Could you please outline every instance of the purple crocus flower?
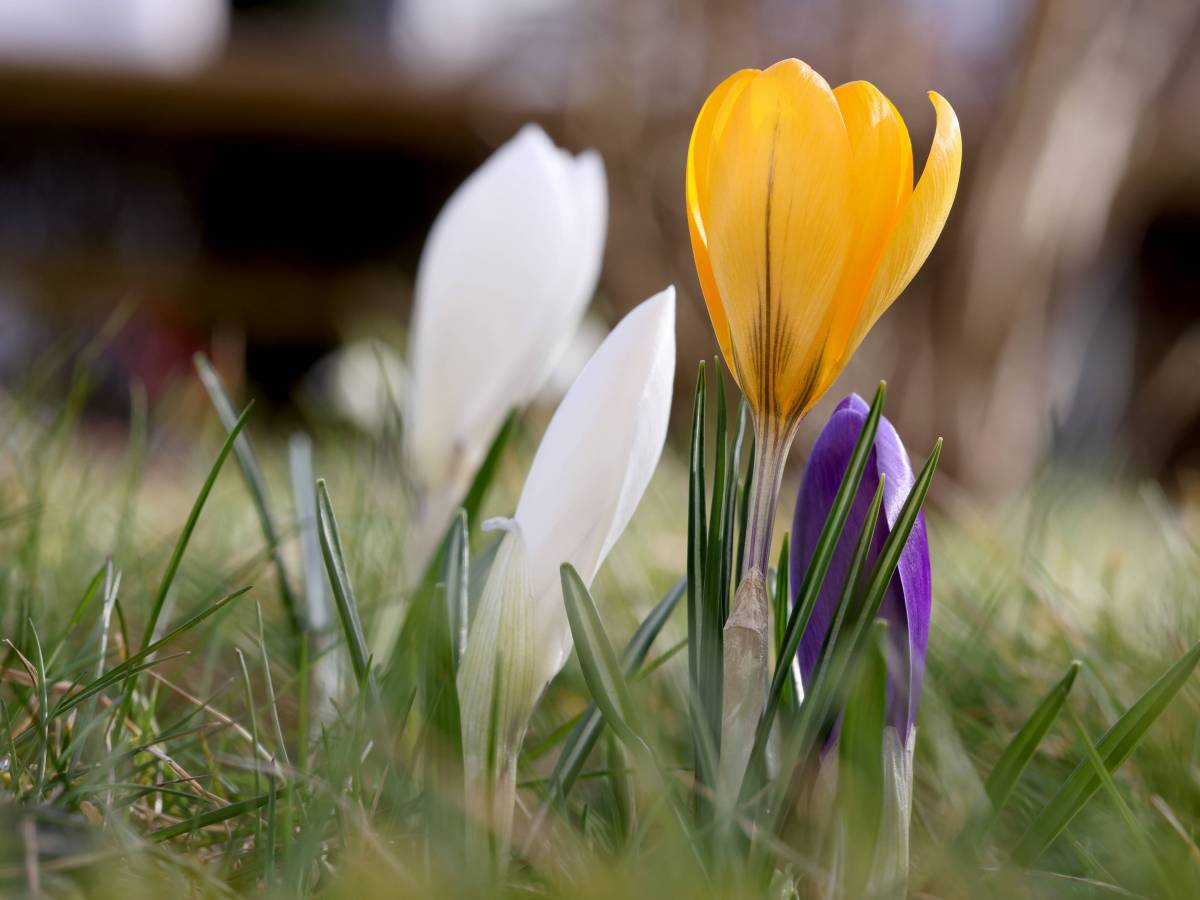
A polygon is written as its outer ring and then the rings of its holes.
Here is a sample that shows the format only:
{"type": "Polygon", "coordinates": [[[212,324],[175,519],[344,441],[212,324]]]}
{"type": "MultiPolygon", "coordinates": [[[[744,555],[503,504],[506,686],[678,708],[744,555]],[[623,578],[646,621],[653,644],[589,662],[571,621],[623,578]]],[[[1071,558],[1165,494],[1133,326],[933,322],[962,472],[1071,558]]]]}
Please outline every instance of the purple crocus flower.
{"type": "MultiPolygon", "coordinates": [[[[872,566],[915,481],[910,460],[896,430],[886,418],[881,419],[861,483],[797,653],[803,684],[809,684],[844,584],[857,539],[882,476],[886,476],[881,511],[865,566],[872,566]]],[[[924,513],[919,514],[882,602],[879,614],[887,623],[891,651],[888,659],[889,681],[887,719],[905,745],[911,742],[924,670],[931,608],[931,570],[924,513]]],[[[839,404],[812,449],[797,502],[792,533],[791,580],[794,589],[800,585],[868,414],[868,403],[853,393],[839,404]]]]}

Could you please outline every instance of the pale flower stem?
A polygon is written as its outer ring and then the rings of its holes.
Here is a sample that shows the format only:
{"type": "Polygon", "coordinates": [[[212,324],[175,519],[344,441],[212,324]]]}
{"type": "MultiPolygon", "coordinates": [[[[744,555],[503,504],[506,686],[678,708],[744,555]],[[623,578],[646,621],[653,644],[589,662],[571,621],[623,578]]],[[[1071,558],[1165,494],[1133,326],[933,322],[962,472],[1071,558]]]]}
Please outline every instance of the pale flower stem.
{"type": "Polygon", "coordinates": [[[756,570],[765,576],[769,566],[772,534],[782,476],[787,455],[797,427],[770,419],[761,425],[755,423],[755,454],[750,505],[747,521],[747,538],[743,560],[743,573],[756,570]]]}
{"type": "Polygon", "coordinates": [[[773,525],[784,464],[796,427],[767,418],[755,424],[755,456],[742,578],[723,631],[724,644],[723,651],[724,671],[720,761],[717,786],[718,808],[730,814],[738,796],[749,760],[759,719],[763,711],[770,672],[769,609],[766,581],[773,525]]]}
{"type": "Polygon", "coordinates": [[[912,805],[913,760],[916,732],[915,725],[908,733],[907,739],[903,738],[894,726],[888,725],[884,730],[882,753],[884,778],[881,827],[867,884],[867,895],[885,900],[893,899],[902,900],[907,894],[909,863],[909,839],[912,805]]]}

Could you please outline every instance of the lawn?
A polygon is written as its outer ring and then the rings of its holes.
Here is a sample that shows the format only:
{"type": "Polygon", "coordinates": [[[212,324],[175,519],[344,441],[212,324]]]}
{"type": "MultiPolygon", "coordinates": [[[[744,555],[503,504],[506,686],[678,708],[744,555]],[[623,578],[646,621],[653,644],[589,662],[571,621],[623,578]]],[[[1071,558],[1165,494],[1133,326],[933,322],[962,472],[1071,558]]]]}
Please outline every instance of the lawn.
{"type": "MultiPolygon", "coordinates": [[[[75,896],[253,895],[404,896],[745,896],[756,875],[736,867],[712,871],[666,796],[691,784],[686,610],[677,603],[628,686],[659,755],[658,771],[602,727],[565,798],[546,803],[563,745],[593,696],[574,655],[538,705],[519,762],[512,864],[500,866],[461,842],[465,806],[451,766],[439,755],[436,654],[428,653],[402,569],[407,512],[393,440],[315,426],[311,472],[285,428],[247,419],[276,543],[270,544],[236,452],[224,460],[184,548],[180,542],[226,434],[195,381],[147,409],[137,401],[128,432],[90,418],[87,380],[77,373],[65,392],[36,380],[5,403],[6,447],[0,470],[0,575],[5,643],[0,738],[4,764],[0,872],[6,891],[75,896]],[[369,658],[369,677],[359,677],[339,616],[336,585],[306,539],[298,487],[326,479],[369,658]]],[[[929,509],[934,584],[932,625],[916,752],[909,889],[917,897],[1192,897],[1200,895],[1200,687],[1187,679],[1111,776],[1089,748],[1191,645],[1197,635],[1198,517],[1154,484],[1048,466],[1024,496],[987,504],[960,494],[948,479],[933,489],[929,509]],[[1010,741],[1074,661],[1082,662],[1074,684],[993,823],[977,827],[987,780],[1010,741]],[[1029,852],[1025,831],[1080,764],[1098,788],[1043,852],[1029,852]]],[[[591,589],[606,631],[618,649],[685,569],[687,547],[686,447],[671,442],[646,497],[591,589]]],[[[503,453],[483,513],[510,512],[542,424],[527,414],[503,453]]],[[[771,893],[786,897],[782,872],[804,880],[821,861],[801,840],[775,849],[771,893]]],[[[498,537],[471,529],[471,597],[476,597],[498,537]]],[[[812,803],[793,829],[823,812],[812,803]]]]}

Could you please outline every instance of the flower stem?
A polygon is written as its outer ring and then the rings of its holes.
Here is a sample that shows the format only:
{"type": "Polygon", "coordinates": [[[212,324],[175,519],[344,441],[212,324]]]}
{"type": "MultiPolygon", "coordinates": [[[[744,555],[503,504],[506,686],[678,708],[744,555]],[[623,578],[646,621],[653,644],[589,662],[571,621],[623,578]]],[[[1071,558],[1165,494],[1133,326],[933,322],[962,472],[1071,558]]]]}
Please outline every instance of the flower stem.
{"type": "Polygon", "coordinates": [[[720,758],[717,789],[718,807],[727,814],[732,812],[746,771],[759,719],[765,706],[766,690],[770,674],[769,607],[765,578],[770,554],[772,532],[782,473],[796,425],[771,420],[755,420],[755,459],[747,524],[747,540],[743,562],[743,575],[736,592],[730,613],[723,630],[723,652],[724,672],[720,758]]]}
{"type": "Polygon", "coordinates": [[[747,538],[743,560],[743,573],[756,571],[765,576],[769,565],[772,533],[781,481],[787,455],[796,429],[772,419],[760,424],[755,422],[755,454],[751,493],[747,522],[747,538]]]}

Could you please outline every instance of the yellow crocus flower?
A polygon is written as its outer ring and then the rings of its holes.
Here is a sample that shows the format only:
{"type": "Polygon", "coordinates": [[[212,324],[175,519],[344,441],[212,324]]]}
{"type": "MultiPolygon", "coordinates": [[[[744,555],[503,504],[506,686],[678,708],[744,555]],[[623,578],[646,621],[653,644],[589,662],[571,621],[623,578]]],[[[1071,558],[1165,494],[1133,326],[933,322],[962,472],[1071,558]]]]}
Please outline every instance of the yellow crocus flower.
{"type": "Polygon", "coordinates": [[[686,198],[690,235],[700,282],[720,348],[754,414],[756,450],[742,578],[724,628],[724,686],[718,802],[725,810],[736,799],[765,695],[769,663],[765,574],[782,469],[798,422],[834,382],[867,332],[921,268],[943,228],[957,189],[961,166],[961,137],[956,116],[944,97],[929,93],[938,117],[934,140],[919,182],[913,187],[913,153],[905,123],[891,102],[872,84],[857,80],[834,89],[804,62],[790,58],[763,70],[745,69],[732,74],[713,91],[699,112],[690,141],[686,175],[686,198]]]}
{"type": "Polygon", "coordinates": [[[873,84],[859,80],[834,88],[801,60],[786,59],[764,70],[745,69],[732,74],[713,91],[698,114],[688,150],[686,197],[691,242],[706,304],[725,359],[757,416],[772,418],[787,428],[812,407],[834,381],[873,324],[914,277],[932,249],[948,216],[958,185],[962,151],[958,121],[949,103],[937,93],[929,93],[937,114],[936,133],[920,182],[913,188],[913,154],[907,128],[896,108],[873,84]]]}

